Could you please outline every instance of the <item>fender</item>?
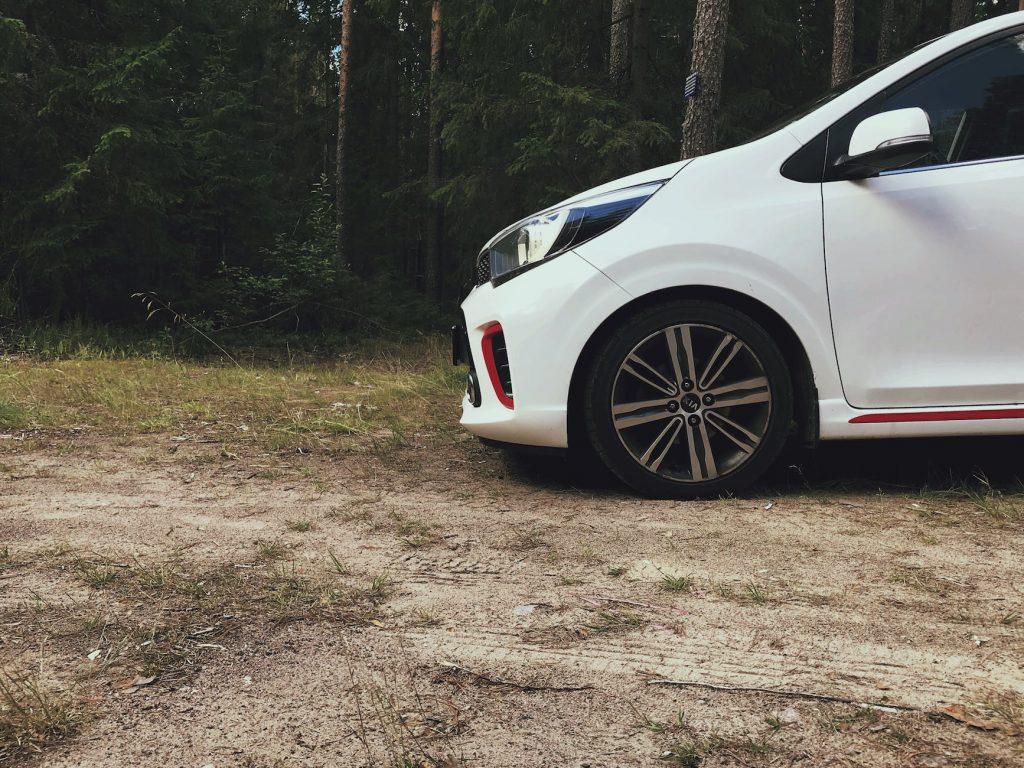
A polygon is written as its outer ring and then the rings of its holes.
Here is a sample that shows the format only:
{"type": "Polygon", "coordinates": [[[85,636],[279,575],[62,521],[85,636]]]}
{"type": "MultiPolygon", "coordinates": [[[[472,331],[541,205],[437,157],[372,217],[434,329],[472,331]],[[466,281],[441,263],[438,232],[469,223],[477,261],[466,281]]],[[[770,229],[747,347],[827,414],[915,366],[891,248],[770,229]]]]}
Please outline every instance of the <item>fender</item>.
{"type": "Polygon", "coordinates": [[[805,349],[821,400],[843,398],[832,334],[826,282],[820,185],[789,180],[780,173],[781,163],[801,146],[793,136],[784,131],[753,143],[697,159],[684,168],[628,220],[614,230],[576,248],[577,254],[616,282],[632,300],[670,287],[707,286],[740,293],[769,307],[789,325],[805,349]],[[780,163],[764,164],[764,156],[781,158],[780,163]]]}

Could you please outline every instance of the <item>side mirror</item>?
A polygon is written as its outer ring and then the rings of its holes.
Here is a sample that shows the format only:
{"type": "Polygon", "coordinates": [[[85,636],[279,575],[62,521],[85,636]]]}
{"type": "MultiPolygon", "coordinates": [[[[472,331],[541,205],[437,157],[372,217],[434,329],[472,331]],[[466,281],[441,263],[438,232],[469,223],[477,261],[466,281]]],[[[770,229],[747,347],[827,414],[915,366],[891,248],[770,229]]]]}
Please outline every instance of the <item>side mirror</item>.
{"type": "Polygon", "coordinates": [[[915,107],[884,112],[867,118],[858,124],[851,137],[848,153],[839,157],[834,166],[843,170],[848,178],[857,179],[873,177],[882,172],[904,168],[926,157],[933,151],[934,143],[929,116],[923,109],[915,107]]]}

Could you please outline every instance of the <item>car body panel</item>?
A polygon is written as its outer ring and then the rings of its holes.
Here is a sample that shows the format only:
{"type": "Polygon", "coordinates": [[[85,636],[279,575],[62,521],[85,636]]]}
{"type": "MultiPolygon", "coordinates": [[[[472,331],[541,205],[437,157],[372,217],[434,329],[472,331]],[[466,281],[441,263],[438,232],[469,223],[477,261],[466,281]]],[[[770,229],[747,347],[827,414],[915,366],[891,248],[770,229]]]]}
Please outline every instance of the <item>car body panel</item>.
{"type": "Polygon", "coordinates": [[[819,186],[792,181],[780,175],[780,164],[801,146],[789,133],[779,132],[759,141],[696,160],[622,225],[577,249],[579,255],[604,272],[634,298],[671,287],[703,286],[736,291],[773,308],[801,338],[815,374],[816,385],[822,397],[842,397],[830,327],[821,227],[821,200],[819,186]]]}
{"type": "Polygon", "coordinates": [[[463,304],[467,332],[476,370],[481,373],[481,407],[474,407],[468,398],[464,398],[462,424],[476,435],[496,441],[543,447],[565,448],[568,444],[567,406],[574,365],[585,345],[601,324],[631,298],[618,285],[571,251],[496,288],[487,283],[475,288],[463,304]],[[501,404],[486,378],[482,344],[486,328],[499,322],[504,330],[516,406],[511,410],[501,404]]]}
{"type": "MultiPolygon", "coordinates": [[[[667,289],[703,287],[737,292],[770,308],[790,326],[808,355],[818,399],[819,436],[823,439],[1024,433],[1024,394],[1016,384],[1024,375],[1024,345],[1015,320],[1024,259],[1011,265],[996,257],[982,267],[987,292],[1005,304],[983,325],[993,342],[988,352],[971,358],[982,370],[957,373],[942,386],[930,385],[923,376],[948,376],[951,365],[939,356],[916,374],[912,366],[894,366],[891,377],[873,384],[852,373],[848,386],[841,376],[835,340],[853,351],[849,371],[859,371],[876,362],[868,345],[848,337],[852,334],[880,335],[883,310],[899,300],[903,286],[878,284],[885,277],[857,277],[859,249],[871,246],[861,222],[900,215],[864,194],[874,186],[897,199],[903,194],[929,218],[966,236],[970,227],[957,214],[928,203],[928,179],[889,176],[864,182],[805,183],[784,178],[781,167],[797,151],[879,91],[970,42],[1024,24],[1024,12],[1008,14],[949,35],[917,51],[802,118],[760,140],[711,155],[630,176],[569,198],[570,203],[637,184],[666,179],[667,184],[623,223],[575,249],[499,284],[476,287],[463,305],[476,369],[483,370],[480,344],[486,326],[500,321],[505,332],[515,394],[514,409],[503,407],[485,384],[481,408],[463,403],[463,424],[477,435],[502,442],[549,447],[568,446],[568,401],[573,372],[592,336],[608,318],[628,304],[667,289]],[[877,297],[873,308],[859,308],[865,294],[877,297]],[[830,211],[836,214],[829,232],[825,226],[830,211]],[[1009,360],[1011,371],[993,369],[1009,360]],[[849,208],[841,213],[832,208],[841,202],[849,208]]],[[[943,242],[939,231],[900,247],[897,271],[909,290],[919,313],[934,292],[947,293],[968,278],[966,262],[953,262],[963,243],[943,242]],[[920,261],[925,248],[939,248],[949,273],[938,278],[920,261]]],[[[934,330],[907,306],[897,313],[900,325],[892,336],[900,349],[911,348],[916,337],[929,344],[934,330]]],[[[1021,199],[996,182],[981,202],[1000,212],[1021,199]]],[[[983,341],[973,330],[939,322],[935,334],[954,331],[960,353],[983,341]]],[[[974,171],[961,172],[965,194],[958,204],[963,211],[976,210],[967,196],[974,171]]],[[[867,255],[876,269],[884,270],[886,254],[876,249],[867,255]]]]}
{"type": "Polygon", "coordinates": [[[846,398],[856,408],[874,408],[991,405],[1019,402],[1024,394],[1024,334],[1020,328],[1024,303],[1024,253],[1020,221],[1007,216],[1007,205],[1024,199],[1024,159],[914,170],[855,182],[827,183],[823,189],[828,278],[837,351],[846,398]]]}

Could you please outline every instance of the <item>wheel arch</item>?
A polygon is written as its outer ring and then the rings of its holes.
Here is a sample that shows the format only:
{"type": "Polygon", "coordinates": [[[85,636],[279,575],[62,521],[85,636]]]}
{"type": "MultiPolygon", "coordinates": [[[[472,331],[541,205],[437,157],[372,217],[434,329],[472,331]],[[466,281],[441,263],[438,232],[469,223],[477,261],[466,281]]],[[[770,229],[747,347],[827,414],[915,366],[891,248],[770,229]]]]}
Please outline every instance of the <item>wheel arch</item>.
{"type": "Polygon", "coordinates": [[[585,376],[597,351],[622,318],[647,307],[673,300],[695,300],[712,301],[742,312],[761,325],[778,344],[793,378],[795,428],[792,435],[801,443],[807,445],[816,443],[819,434],[818,401],[812,366],[804,345],[789,323],[772,308],[747,294],[717,286],[692,285],[665,288],[640,296],[625,304],[605,319],[589,338],[576,362],[570,383],[568,403],[568,442],[570,451],[586,443],[581,406],[585,376]]]}

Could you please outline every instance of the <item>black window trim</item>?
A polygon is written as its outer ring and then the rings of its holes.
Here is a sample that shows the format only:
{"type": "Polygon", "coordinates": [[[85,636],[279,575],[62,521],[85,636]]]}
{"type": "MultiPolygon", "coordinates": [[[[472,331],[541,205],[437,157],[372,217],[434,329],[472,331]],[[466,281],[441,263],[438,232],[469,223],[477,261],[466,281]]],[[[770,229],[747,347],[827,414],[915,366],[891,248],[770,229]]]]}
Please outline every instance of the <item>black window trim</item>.
{"type": "MultiPolygon", "coordinates": [[[[794,175],[784,174],[793,180],[805,183],[829,183],[849,180],[841,177],[828,178],[829,160],[832,155],[830,143],[833,129],[852,115],[876,99],[884,99],[890,94],[903,88],[928,75],[952,61],[966,54],[1000,40],[1024,34],[1024,25],[1016,25],[1011,27],[1005,28],[971,41],[921,66],[867,98],[855,107],[851,109],[795,152],[781,165],[782,170],[800,154],[824,137],[825,143],[824,156],[820,175],[815,178],[798,178],[794,175]]],[[[1024,156],[1012,156],[934,165],[916,168],[900,169],[879,174],[883,177],[898,174],[922,172],[994,162],[1005,162],[1024,159],[1024,156]]]]}

